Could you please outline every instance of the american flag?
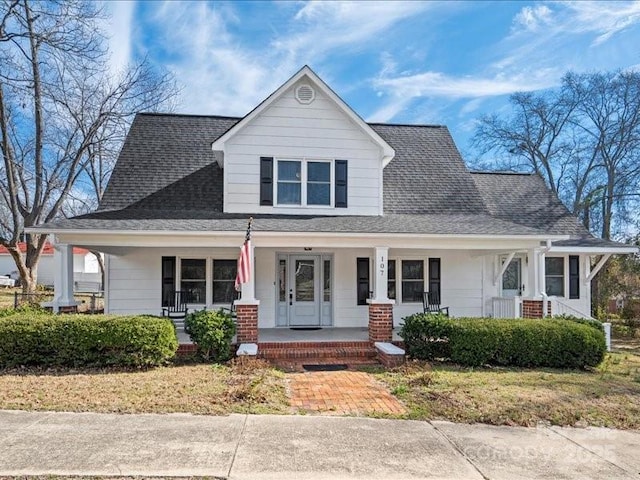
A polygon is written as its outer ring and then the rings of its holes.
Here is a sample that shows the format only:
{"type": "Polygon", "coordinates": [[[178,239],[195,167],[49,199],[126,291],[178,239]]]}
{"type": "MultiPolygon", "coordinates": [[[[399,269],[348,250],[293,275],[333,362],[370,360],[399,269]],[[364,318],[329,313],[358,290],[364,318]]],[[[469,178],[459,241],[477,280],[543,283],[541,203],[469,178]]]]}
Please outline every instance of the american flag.
{"type": "Polygon", "coordinates": [[[244,243],[240,249],[240,253],[237,264],[237,273],[235,281],[235,290],[239,292],[241,284],[249,283],[251,275],[251,263],[250,259],[251,251],[251,224],[253,219],[250,217],[244,243]]]}

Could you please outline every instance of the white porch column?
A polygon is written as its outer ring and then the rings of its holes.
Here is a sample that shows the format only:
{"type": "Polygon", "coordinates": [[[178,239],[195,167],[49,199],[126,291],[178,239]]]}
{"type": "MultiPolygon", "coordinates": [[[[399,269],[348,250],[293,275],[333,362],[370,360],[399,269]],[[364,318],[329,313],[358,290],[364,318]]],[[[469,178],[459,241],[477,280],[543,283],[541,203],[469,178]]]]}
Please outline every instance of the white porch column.
{"type": "Polygon", "coordinates": [[[52,303],[53,311],[58,312],[61,307],[69,307],[77,305],[73,296],[73,249],[72,245],[55,243],[54,246],[54,264],[55,268],[54,275],[54,299],[52,303]]]}
{"type": "Polygon", "coordinates": [[[538,278],[539,262],[539,250],[535,248],[527,250],[527,281],[525,285],[525,292],[523,292],[523,297],[533,298],[540,296],[539,282],[538,278]]]}
{"type": "Polygon", "coordinates": [[[544,251],[541,251],[538,256],[539,262],[538,274],[539,276],[539,291],[541,295],[545,294],[546,297],[546,267],[545,258],[546,256],[544,251]]]}
{"type": "Polygon", "coordinates": [[[388,302],[388,253],[389,247],[374,247],[374,287],[372,300],[378,302],[388,302]]]}

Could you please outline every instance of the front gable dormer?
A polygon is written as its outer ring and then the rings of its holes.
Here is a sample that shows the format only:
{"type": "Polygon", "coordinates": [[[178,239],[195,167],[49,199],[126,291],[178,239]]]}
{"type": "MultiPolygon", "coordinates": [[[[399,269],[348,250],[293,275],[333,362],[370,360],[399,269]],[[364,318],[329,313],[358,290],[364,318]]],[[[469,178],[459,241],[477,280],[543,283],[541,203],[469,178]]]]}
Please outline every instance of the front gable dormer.
{"type": "Polygon", "coordinates": [[[230,213],[241,213],[337,215],[381,215],[383,211],[382,196],[382,171],[395,154],[393,149],[309,68],[305,66],[250,113],[214,142],[212,147],[224,172],[224,211],[230,213]]]}

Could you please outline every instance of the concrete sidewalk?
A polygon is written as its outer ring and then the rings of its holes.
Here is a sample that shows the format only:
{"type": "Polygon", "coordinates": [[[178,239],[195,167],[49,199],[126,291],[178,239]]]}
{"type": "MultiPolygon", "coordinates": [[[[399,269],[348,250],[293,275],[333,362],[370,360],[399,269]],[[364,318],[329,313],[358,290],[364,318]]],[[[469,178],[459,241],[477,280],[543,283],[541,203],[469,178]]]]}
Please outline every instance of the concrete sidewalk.
{"type": "Polygon", "coordinates": [[[640,432],[599,429],[497,427],[482,425],[317,416],[256,416],[234,415],[226,417],[198,416],[182,414],[160,415],[128,415],[73,413],[45,413],[0,411],[0,476],[48,474],[66,475],[151,476],[210,476],[228,479],[484,479],[549,478],[578,479],[640,479],[640,432]]]}

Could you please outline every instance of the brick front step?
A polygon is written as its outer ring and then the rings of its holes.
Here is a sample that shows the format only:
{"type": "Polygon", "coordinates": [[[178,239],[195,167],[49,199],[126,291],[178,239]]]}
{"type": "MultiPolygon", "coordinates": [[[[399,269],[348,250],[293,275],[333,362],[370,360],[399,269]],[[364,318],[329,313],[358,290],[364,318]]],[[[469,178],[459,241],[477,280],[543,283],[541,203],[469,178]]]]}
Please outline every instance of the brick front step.
{"type": "Polygon", "coordinates": [[[340,347],[322,349],[312,348],[303,348],[289,350],[285,349],[276,349],[264,350],[259,348],[257,357],[269,360],[276,359],[293,359],[297,360],[310,359],[315,359],[322,360],[330,358],[342,359],[346,358],[363,359],[376,359],[376,352],[374,349],[344,348],[338,348],[340,347]]]}
{"type": "Polygon", "coordinates": [[[179,344],[178,349],[176,353],[176,355],[180,356],[185,355],[189,355],[193,353],[197,350],[197,348],[195,344],[179,344]]]}
{"type": "Polygon", "coordinates": [[[377,364],[375,348],[368,342],[305,342],[283,343],[258,343],[258,356],[276,364],[300,363],[317,364],[339,364],[343,363],[348,365],[361,364],[377,364]]]}

